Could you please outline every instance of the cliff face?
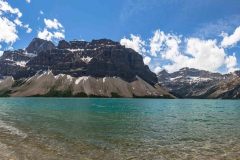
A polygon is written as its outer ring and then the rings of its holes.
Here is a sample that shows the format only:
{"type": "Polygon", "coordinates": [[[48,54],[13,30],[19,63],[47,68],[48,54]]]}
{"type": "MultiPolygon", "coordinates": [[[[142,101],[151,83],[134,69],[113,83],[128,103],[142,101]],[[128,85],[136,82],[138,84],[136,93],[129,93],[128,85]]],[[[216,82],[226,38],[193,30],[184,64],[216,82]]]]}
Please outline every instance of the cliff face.
{"type": "Polygon", "coordinates": [[[92,42],[78,41],[72,41],[68,42],[64,41],[60,41],[57,47],[54,46],[52,42],[39,39],[34,39],[27,48],[26,50],[21,50],[4,52],[3,56],[0,59],[0,74],[6,76],[12,76],[16,79],[31,77],[40,71],[51,70],[55,74],[67,74],[76,77],[84,76],[103,77],[109,76],[110,77],[117,76],[129,82],[134,81],[137,75],[147,82],[153,85],[157,83],[157,76],[149,70],[148,66],[145,66],[141,55],[131,49],[128,49],[122,46],[117,42],[105,39],[99,40],[93,40],[92,42]]]}
{"type": "Polygon", "coordinates": [[[54,93],[62,94],[68,92],[68,95],[73,96],[78,96],[82,95],[87,96],[95,96],[110,97],[114,96],[127,97],[174,97],[165,91],[157,84],[158,82],[157,76],[151,72],[148,66],[144,65],[142,56],[133,50],[132,49],[128,49],[116,42],[107,39],[95,40],[90,42],[80,41],[72,41],[68,42],[62,39],[56,47],[52,42],[35,38],[29,45],[26,50],[6,51],[0,59],[0,73],[2,77],[13,77],[14,83],[10,90],[10,96],[33,96],[50,95],[54,93]],[[76,80],[83,78],[84,80],[76,84],[76,80]],[[85,85],[89,86],[87,89],[85,85]]]}

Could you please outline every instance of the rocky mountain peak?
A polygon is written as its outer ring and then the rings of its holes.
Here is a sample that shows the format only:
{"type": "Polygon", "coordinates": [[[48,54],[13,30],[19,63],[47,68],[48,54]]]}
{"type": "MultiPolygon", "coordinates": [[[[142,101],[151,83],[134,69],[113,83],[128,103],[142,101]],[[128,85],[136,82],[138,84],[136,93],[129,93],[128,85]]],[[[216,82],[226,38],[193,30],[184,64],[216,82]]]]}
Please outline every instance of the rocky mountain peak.
{"type": "Polygon", "coordinates": [[[162,75],[166,76],[170,74],[164,69],[165,70],[163,70],[158,73],[158,75],[162,75]]]}
{"type": "Polygon", "coordinates": [[[64,49],[71,48],[71,44],[65,40],[60,40],[62,41],[59,41],[57,48],[60,49],[64,49]]]}
{"type": "Polygon", "coordinates": [[[171,74],[172,77],[176,77],[180,76],[185,77],[199,77],[203,78],[214,77],[219,77],[223,76],[219,73],[213,73],[208,71],[196,69],[194,68],[190,68],[186,67],[181,69],[180,70],[175,72],[171,74]]]}
{"type": "Polygon", "coordinates": [[[27,52],[30,53],[37,54],[41,52],[48,51],[46,50],[51,50],[56,48],[54,44],[50,41],[45,40],[38,38],[34,38],[31,42],[26,49],[27,52]]]}

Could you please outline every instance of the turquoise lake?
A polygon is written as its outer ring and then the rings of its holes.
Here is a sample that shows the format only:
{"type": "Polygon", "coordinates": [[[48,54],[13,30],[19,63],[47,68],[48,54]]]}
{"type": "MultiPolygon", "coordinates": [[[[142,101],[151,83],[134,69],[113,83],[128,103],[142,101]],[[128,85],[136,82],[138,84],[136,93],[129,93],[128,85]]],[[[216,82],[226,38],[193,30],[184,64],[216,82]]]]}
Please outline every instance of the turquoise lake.
{"type": "Polygon", "coordinates": [[[197,160],[226,159],[232,160],[236,159],[240,159],[240,101],[236,100],[176,100],[154,99],[112,99],[50,98],[2,98],[0,101],[0,160],[6,160],[12,159],[21,160],[40,160],[44,159],[49,160],[106,160],[146,160],[165,160],[184,159],[188,160],[197,159],[197,160]]]}

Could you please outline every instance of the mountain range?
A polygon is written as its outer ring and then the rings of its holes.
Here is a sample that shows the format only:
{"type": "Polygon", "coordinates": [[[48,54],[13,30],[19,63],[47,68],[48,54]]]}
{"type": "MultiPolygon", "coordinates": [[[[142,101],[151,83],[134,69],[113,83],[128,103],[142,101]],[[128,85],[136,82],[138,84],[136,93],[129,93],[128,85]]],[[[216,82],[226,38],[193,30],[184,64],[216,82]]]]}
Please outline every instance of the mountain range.
{"type": "Polygon", "coordinates": [[[148,66],[144,64],[143,57],[132,49],[124,47],[119,43],[108,39],[92,40],[91,42],[81,41],[69,41],[62,40],[56,45],[50,41],[34,38],[26,48],[12,51],[5,51],[0,58],[0,96],[29,97],[37,96],[58,97],[124,97],[179,98],[207,98],[236,99],[240,98],[240,71],[228,74],[212,73],[207,71],[190,68],[185,68],[173,73],[168,73],[165,69],[157,75],[150,70],[148,66]]]}
{"type": "Polygon", "coordinates": [[[26,49],[21,49],[13,51],[5,51],[0,58],[0,73],[1,77],[0,86],[0,96],[15,96],[20,97],[45,96],[94,97],[144,97],[167,98],[174,98],[173,94],[170,94],[159,85],[157,77],[153,72],[151,72],[148,66],[144,65],[142,56],[133,50],[125,47],[116,42],[106,39],[94,40],[90,42],[82,41],[72,41],[68,42],[64,40],[60,41],[56,47],[50,40],[49,42],[35,37],[26,49]]]}
{"type": "Polygon", "coordinates": [[[227,74],[213,73],[207,71],[190,68],[183,68],[178,71],[173,73],[169,73],[165,70],[161,71],[158,75],[159,83],[166,88],[167,88],[168,91],[174,95],[179,98],[194,98],[225,99],[239,99],[240,97],[240,71],[235,71],[237,72],[227,74]]]}

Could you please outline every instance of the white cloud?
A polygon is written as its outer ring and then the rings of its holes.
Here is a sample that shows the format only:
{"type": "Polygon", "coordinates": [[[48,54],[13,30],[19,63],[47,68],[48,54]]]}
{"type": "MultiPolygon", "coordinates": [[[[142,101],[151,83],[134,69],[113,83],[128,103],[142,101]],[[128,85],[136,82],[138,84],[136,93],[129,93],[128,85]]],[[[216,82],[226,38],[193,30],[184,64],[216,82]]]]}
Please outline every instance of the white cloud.
{"type": "Polygon", "coordinates": [[[64,39],[65,37],[64,33],[60,32],[54,32],[54,34],[53,34],[55,38],[60,39],[64,39]]]}
{"type": "Polygon", "coordinates": [[[217,41],[215,40],[201,40],[197,38],[190,38],[186,39],[186,50],[180,51],[180,49],[179,45],[181,45],[181,40],[177,37],[174,36],[169,38],[165,41],[166,45],[166,49],[160,53],[163,59],[166,60],[170,61],[170,64],[164,65],[163,64],[163,68],[170,72],[173,72],[178,70],[184,67],[194,68],[214,72],[218,71],[221,67],[225,65],[225,59],[227,55],[226,54],[223,48],[217,46],[217,41]]]}
{"type": "MultiPolygon", "coordinates": [[[[198,38],[185,38],[185,44],[182,44],[181,38],[182,37],[170,34],[166,34],[163,32],[157,31],[153,37],[158,37],[159,41],[153,45],[158,49],[153,51],[151,46],[151,52],[158,51],[153,54],[160,54],[161,58],[170,62],[169,64],[161,66],[169,72],[173,72],[185,67],[200,69],[209,71],[214,72],[218,71],[222,67],[226,67],[230,72],[237,66],[236,57],[228,56],[224,49],[220,46],[218,46],[217,40],[211,40],[213,39],[206,40],[202,40],[198,38]],[[185,50],[180,48],[184,46],[185,50]]],[[[151,45],[153,43],[150,43],[150,47],[151,45]]]]}
{"type": "Polygon", "coordinates": [[[20,18],[16,18],[14,21],[15,24],[26,29],[26,33],[31,33],[32,31],[32,30],[29,26],[29,24],[24,24],[23,26],[23,23],[18,19],[20,18]]]}
{"type": "Polygon", "coordinates": [[[125,46],[126,48],[130,48],[134,50],[142,55],[144,55],[146,51],[145,47],[145,43],[141,38],[141,37],[133,35],[132,33],[131,36],[130,34],[131,39],[124,38],[120,40],[121,45],[125,46]]]}
{"type": "Polygon", "coordinates": [[[41,9],[39,13],[42,15],[44,14],[44,13],[41,9]]]}
{"type": "Polygon", "coordinates": [[[162,31],[158,30],[154,32],[154,36],[150,39],[150,49],[149,54],[151,54],[153,56],[158,57],[159,60],[164,59],[162,60],[166,60],[170,62],[170,64],[164,65],[162,67],[170,72],[173,72],[180,69],[185,66],[184,62],[188,59],[188,57],[180,53],[179,49],[179,45],[181,42],[180,36],[177,36],[173,34],[166,34],[162,31]]]}
{"type": "Polygon", "coordinates": [[[150,39],[150,51],[151,55],[156,57],[157,56],[157,52],[159,52],[163,49],[161,48],[163,43],[166,38],[165,34],[163,34],[165,33],[159,30],[156,30],[153,37],[150,39]]]}
{"type": "Polygon", "coordinates": [[[39,38],[44,39],[50,41],[56,39],[64,39],[65,37],[64,33],[58,32],[53,32],[53,33],[49,31],[45,28],[44,30],[39,32],[38,35],[39,38]]]}
{"type": "Polygon", "coordinates": [[[217,41],[215,40],[201,40],[197,38],[191,38],[187,40],[187,48],[186,52],[191,56],[188,61],[186,65],[188,67],[189,67],[206,70],[211,71],[213,72],[218,70],[218,69],[224,65],[226,54],[223,48],[217,46],[217,41]]]}
{"type": "Polygon", "coordinates": [[[53,29],[59,29],[63,28],[62,24],[56,19],[50,20],[52,19],[44,19],[44,22],[46,26],[46,28],[53,29]]]}
{"type": "Polygon", "coordinates": [[[132,48],[137,51],[141,54],[142,50],[145,51],[143,55],[145,64],[150,65],[151,69],[156,73],[165,68],[168,72],[173,72],[185,67],[193,68],[215,72],[222,70],[228,70],[228,72],[236,71],[238,65],[236,55],[229,55],[225,49],[216,39],[201,39],[192,37],[184,38],[181,36],[169,33],[165,33],[157,29],[154,33],[153,37],[149,39],[149,42],[146,42],[140,39],[139,36],[135,36],[131,35],[131,40],[125,38],[121,40],[121,44],[129,48],[132,48]],[[160,61],[163,65],[158,65],[160,61]],[[153,61],[150,57],[154,57],[153,61]],[[139,43],[143,41],[145,43],[139,43]]]}
{"type": "Polygon", "coordinates": [[[38,37],[42,39],[48,40],[48,41],[52,40],[53,36],[54,35],[45,28],[43,31],[39,31],[38,33],[38,37]]]}
{"type": "Polygon", "coordinates": [[[0,51],[0,58],[3,54],[3,51],[0,51]]]}
{"type": "Polygon", "coordinates": [[[28,24],[22,26],[26,29],[26,31],[27,33],[31,33],[32,31],[32,30],[29,26],[28,24]]]}
{"type": "Polygon", "coordinates": [[[0,17],[0,42],[10,43],[14,43],[18,38],[16,27],[16,24],[12,22],[8,19],[5,17],[0,17]]]}
{"type": "Polygon", "coordinates": [[[0,0],[0,11],[5,12],[3,13],[8,13],[12,14],[17,15],[18,18],[22,17],[22,13],[20,12],[18,8],[12,8],[6,1],[0,0]]]}
{"type": "Polygon", "coordinates": [[[44,19],[45,26],[43,30],[38,32],[38,36],[39,38],[44,39],[49,41],[53,41],[61,39],[64,39],[65,37],[65,32],[64,28],[60,22],[56,19],[51,20],[49,19],[44,19]]]}
{"type": "Polygon", "coordinates": [[[31,0],[26,0],[27,3],[31,3],[31,0]]]}
{"type": "Polygon", "coordinates": [[[21,26],[22,26],[22,22],[18,19],[20,18],[16,18],[14,21],[15,24],[21,26]]]}
{"type": "Polygon", "coordinates": [[[145,65],[149,65],[151,61],[151,58],[147,56],[146,57],[145,56],[143,60],[145,65]]]}
{"type": "Polygon", "coordinates": [[[233,72],[239,69],[238,67],[237,69],[237,59],[235,55],[235,54],[231,55],[230,55],[226,57],[225,62],[226,66],[228,70],[228,72],[233,72]]]}
{"type": "MultiPolygon", "coordinates": [[[[0,43],[6,43],[11,45],[19,38],[18,35],[18,27],[25,28],[28,33],[30,32],[31,28],[27,25],[23,24],[23,23],[20,19],[22,16],[22,14],[18,8],[13,8],[7,1],[1,0],[0,1],[0,43]]],[[[7,46],[10,47],[12,46],[7,46]]]]}
{"type": "Polygon", "coordinates": [[[225,33],[221,34],[223,35],[223,39],[221,43],[222,46],[226,48],[230,46],[233,46],[237,44],[240,40],[240,26],[238,27],[237,27],[232,35],[229,35],[225,33]]]}
{"type": "Polygon", "coordinates": [[[158,66],[159,67],[154,68],[154,71],[153,72],[157,74],[162,71],[162,68],[158,66]]]}

